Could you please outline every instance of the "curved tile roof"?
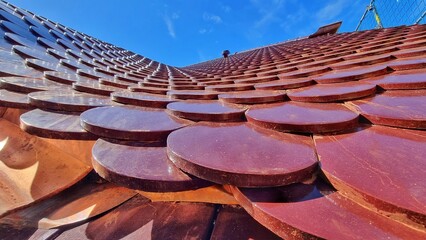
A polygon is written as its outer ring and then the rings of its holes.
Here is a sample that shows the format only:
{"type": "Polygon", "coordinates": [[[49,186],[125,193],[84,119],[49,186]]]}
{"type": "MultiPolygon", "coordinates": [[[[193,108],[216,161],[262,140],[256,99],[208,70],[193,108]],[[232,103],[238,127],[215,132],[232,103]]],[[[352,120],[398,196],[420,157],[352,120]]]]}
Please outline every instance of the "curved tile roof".
{"type": "Polygon", "coordinates": [[[57,238],[142,238],[147,237],[212,239],[257,237],[261,239],[285,238],[294,239],[317,237],[351,239],[384,238],[426,239],[426,136],[424,131],[426,119],[426,25],[419,25],[337,34],[322,34],[249,50],[230,56],[179,68],[155,61],[64,26],[2,1],[0,8],[0,134],[0,238],[27,238],[39,236],[57,238]]]}

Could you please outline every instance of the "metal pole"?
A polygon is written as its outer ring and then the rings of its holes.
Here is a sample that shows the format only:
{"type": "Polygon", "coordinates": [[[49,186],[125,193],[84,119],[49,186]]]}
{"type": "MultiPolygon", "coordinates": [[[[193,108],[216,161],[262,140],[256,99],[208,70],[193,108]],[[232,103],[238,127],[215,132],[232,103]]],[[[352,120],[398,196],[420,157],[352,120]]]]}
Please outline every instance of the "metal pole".
{"type": "Polygon", "coordinates": [[[425,17],[426,13],[426,11],[424,11],[422,15],[418,18],[414,24],[419,24],[421,20],[425,17]]]}

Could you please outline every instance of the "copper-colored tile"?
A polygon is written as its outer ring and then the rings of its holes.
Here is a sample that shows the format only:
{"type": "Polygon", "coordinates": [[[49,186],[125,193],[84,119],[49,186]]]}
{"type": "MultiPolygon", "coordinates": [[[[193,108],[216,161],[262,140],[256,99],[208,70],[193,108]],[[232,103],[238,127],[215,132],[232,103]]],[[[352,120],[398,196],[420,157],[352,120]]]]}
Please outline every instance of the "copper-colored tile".
{"type": "Polygon", "coordinates": [[[347,70],[334,71],[319,77],[313,78],[316,82],[321,84],[336,83],[349,81],[353,81],[365,78],[378,76],[387,74],[392,70],[390,69],[389,69],[385,66],[381,65],[383,66],[378,66],[358,68],[347,69],[347,70]]]}
{"type": "Polygon", "coordinates": [[[248,122],[266,128],[279,131],[290,132],[321,133],[330,132],[335,132],[352,129],[358,126],[358,115],[340,104],[334,103],[303,103],[291,101],[291,102],[263,105],[252,107],[246,112],[246,115],[248,122]]]}
{"type": "Polygon", "coordinates": [[[309,87],[293,90],[288,90],[287,95],[290,99],[295,101],[312,102],[331,102],[349,100],[356,99],[364,97],[369,96],[375,93],[376,89],[376,85],[362,82],[355,81],[353,82],[338,83],[328,84],[320,84],[309,87]]]}
{"type": "Polygon", "coordinates": [[[376,213],[360,206],[356,203],[351,201],[332,189],[332,188],[320,180],[316,180],[314,183],[298,184],[277,188],[255,189],[248,189],[231,187],[233,194],[250,215],[262,224],[284,239],[308,239],[313,238],[336,239],[358,239],[381,238],[396,238],[421,239],[425,236],[424,232],[418,231],[376,213]]]}
{"type": "Polygon", "coordinates": [[[100,176],[110,181],[129,188],[153,192],[169,192],[191,190],[210,185],[208,182],[186,174],[179,169],[168,159],[165,147],[144,146],[129,142],[124,144],[109,142],[105,140],[99,139],[94,146],[92,151],[93,155],[93,164],[96,171],[100,176]],[[124,159],[127,164],[122,164],[124,159]]]}
{"type": "Polygon", "coordinates": [[[230,239],[266,239],[274,240],[282,239],[256,221],[240,207],[232,206],[223,206],[219,211],[212,234],[211,239],[230,239]]]}
{"type": "Polygon", "coordinates": [[[243,121],[246,108],[238,105],[224,103],[219,101],[198,101],[194,100],[190,101],[184,101],[171,103],[167,105],[167,109],[172,115],[183,118],[188,119],[195,121],[219,121],[223,122],[238,121],[243,121]]]}
{"type": "Polygon", "coordinates": [[[168,137],[167,142],[169,158],[181,169],[194,175],[217,183],[251,187],[284,185],[304,180],[311,177],[316,170],[317,162],[311,139],[308,137],[255,128],[247,123],[205,123],[200,123],[175,131],[168,137]]]}
{"type": "Polygon", "coordinates": [[[84,130],[80,125],[80,116],[72,114],[67,114],[44,111],[39,109],[36,109],[25,113],[20,116],[21,128],[28,133],[41,137],[50,138],[73,140],[93,140],[98,138],[97,136],[90,133],[84,130]]]}
{"type": "Polygon", "coordinates": [[[34,92],[52,90],[66,90],[70,87],[59,83],[57,83],[52,81],[34,78],[14,77],[7,77],[3,78],[0,78],[0,87],[8,90],[13,91],[25,93],[29,93],[34,92]]]}
{"type": "Polygon", "coordinates": [[[418,70],[409,70],[407,71],[397,71],[391,74],[376,78],[370,79],[366,79],[365,81],[370,83],[375,84],[386,90],[403,89],[422,89],[426,88],[426,72],[418,70]]]}
{"type": "Polygon", "coordinates": [[[54,91],[46,91],[36,92],[28,94],[29,99],[30,103],[36,107],[43,109],[47,109],[59,111],[74,112],[82,112],[92,108],[103,106],[107,106],[114,105],[114,102],[111,101],[109,97],[107,97],[85,93],[79,92],[72,90],[62,90],[64,91],[58,90],[54,91]]]}
{"type": "Polygon", "coordinates": [[[215,209],[213,204],[192,203],[148,202],[144,197],[138,197],[130,200],[124,204],[96,220],[66,231],[61,234],[57,239],[119,239],[125,238],[130,239],[203,239],[209,238],[210,224],[212,224],[215,209]]]}
{"type": "Polygon", "coordinates": [[[374,96],[373,98],[359,100],[347,103],[349,107],[352,106],[370,121],[375,124],[405,128],[422,129],[426,129],[426,90],[397,90],[395,91],[387,91],[379,95],[374,96]]]}
{"type": "Polygon", "coordinates": [[[81,119],[81,125],[88,131],[102,137],[126,140],[143,141],[164,141],[171,132],[192,123],[191,121],[176,118],[167,114],[165,110],[149,108],[145,108],[126,106],[115,106],[111,107],[103,107],[87,110],[80,115],[81,119]]]}
{"type": "Polygon", "coordinates": [[[321,164],[322,170],[331,182],[342,194],[354,199],[360,204],[372,209],[376,209],[385,215],[397,220],[421,229],[425,229],[426,209],[426,195],[421,193],[426,188],[424,179],[426,164],[423,158],[426,154],[425,149],[426,135],[424,131],[408,130],[377,126],[361,128],[357,132],[330,136],[314,136],[315,143],[321,164]]]}
{"type": "Polygon", "coordinates": [[[27,94],[25,94],[14,92],[9,91],[4,89],[0,89],[0,106],[3,107],[16,108],[25,109],[29,109],[33,107],[29,104],[29,100],[27,94]]]}
{"type": "Polygon", "coordinates": [[[226,93],[218,95],[218,98],[222,101],[230,103],[243,104],[257,104],[284,101],[286,95],[284,91],[259,90],[251,91],[246,91],[230,93],[226,93]]]}
{"type": "Polygon", "coordinates": [[[132,105],[144,107],[162,108],[166,108],[167,104],[178,101],[167,96],[144,93],[125,91],[117,91],[119,92],[115,92],[111,93],[111,99],[116,102],[132,105]]]}

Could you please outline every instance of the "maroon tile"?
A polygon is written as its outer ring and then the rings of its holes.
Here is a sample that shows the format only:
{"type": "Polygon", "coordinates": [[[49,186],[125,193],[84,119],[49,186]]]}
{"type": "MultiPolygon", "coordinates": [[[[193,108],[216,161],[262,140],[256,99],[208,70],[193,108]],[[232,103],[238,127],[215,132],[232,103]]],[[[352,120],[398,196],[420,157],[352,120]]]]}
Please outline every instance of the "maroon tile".
{"type": "Polygon", "coordinates": [[[297,88],[309,86],[315,83],[311,78],[302,78],[300,79],[289,79],[285,80],[285,79],[274,81],[273,81],[266,83],[255,84],[256,91],[257,90],[279,90],[297,88]]]}
{"type": "Polygon", "coordinates": [[[197,100],[213,100],[218,98],[218,92],[207,91],[199,90],[172,90],[167,92],[167,95],[173,98],[178,99],[186,100],[190,99],[197,100]]]}
{"type": "Polygon", "coordinates": [[[93,157],[93,164],[94,168],[99,175],[107,180],[129,188],[152,192],[168,192],[192,190],[210,185],[208,182],[188,175],[176,167],[168,158],[165,147],[145,146],[135,143],[130,142],[121,144],[99,139],[94,146],[92,151],[93,157]],[[125,159],[126,164],[122,164],[125,159]]]}
{"type": "Polygon", "coordinates": [[[320,67],[305,69],[301,69],[297,71],[292,72],[278,75],[279,78],[282,79],[289,79],[300,78],[304,78],[317,75],[321,75],[331,71],[332,69],[329,67],[320,66],[320,67]]]}
{"type": "Polygon", "coordinates": [[[114,106],[110,107],[103,107],[87,110],[80,115],[81,119],[81,125],[88,131],[101,137],[126,140],[143,141],[164,141],[171,132],[192,123],[191,121],[180,119],[169,115],[163,110],[151,108],[145,108],[129,106],[114,106]]]}
{"type": "Polygon", "coordinates": [[[5,78],[1,78],[0,81],[0,87],[8,90],[17,92],[28,93],[40,91],[55,90],[65,90],[69,89],[69,87],[65,85],[51,81],[33,78],[15,77],[9,77],[5,78]]]}
{"type": "Polygon", "coordinates": [[[358,68],[354,68],[331,72],[319,77],[314,78],[314,80],[318,83],[325,84],[332,83],[336,83],[349,81],[353,81],[365,78],[378,76],[383,75],[384,75],[392,71],[385,66],[381,65],[381,66],[366,67],[358,68]]]}
{"type": "Polygon", "coordinates": [[[426,129],[426,90],[398,90],[394,91],[387,91],[379,95],[377,95],[372,98],[359,100],[347,103],[348,105],[353,107],[370,121],[375,124],[405,128],[426,129]]]}
{"type": "Polygon", "coordinates": [[[313,136],[321,163],[321,168],[334,187],[350,198],[356,199],[359,204],[378,211],[387,216],[415,227],[424,229],[426,220],[426,195],[422,193],[426,187],[424,179],[426,164],[423,157],[426,153],[425,143],[426,139],[426,133],[422,131],[400,129],[378,126],[361,128],[357,132],[331,136],[313,136]]]}
{"type": "Polygon", "coordinates": [[[335,132],[352,129],[358,126],[358,114],[349,110],[341,104],[333,103],[303,103],[291,101],[289,102],[263,105],[252,107],[246,112],[246,115],[248,122],[266,128],[279,131],[288,132],[322,133],[329,132],[335,132]]]}
{"type": "Polygon", "coordinates": [[[50,138],[60,139],[75,140],[93,140],[98,138],[98,137],[84,130],[80,125],[80,118],[78,115],[74,115],[59,113],[45,111],[38,109],[36,109],[25,113],[20,116],[21,128],[28,133],[41,137],[50,138]]]}
{"type": "Polygon", "coordinates": [[[207,86],[205,89],[207,90],[219,92],[224,92],[241,91],[254,90],[253,84],[225,84],[223,85],[217,85],[207,86]]]}
{"type": "Polygon", "coordinates": [[[370,83],[375,84],[386,90],[403,89],[421,89],[426,88],[426,72],[417,70],[410,70],[406,71],[397,71],[391,74],[376,78],[372,79],[364,80],[370,83]]]}
{"type": "Polygon", "coordinates": [[[59,111],[74,112],[82,112],[92,108],[103,106],[109,106],[115,104],[107,97],[74,91],[73,90],[63,91],[57,90],[55,91],[48,91],[36,92],[28,94],[29,99],[30,103],[36,107],[43,109],[47,109],[59,111]]]}
{"type": "Polygon", "coordinates": [[[388,64],[389,67],[395,70],[405,70],[418,69],[422,69],[426,68],[426,58],[424,57],[421,58],[417,57],[416,58],[404,59],[393,61],[392,63],[388,64]]]}
{"type": "Polygon", "coordinates": [[[112,93],[112,92],[124,90],[121,88],[115,87],[107,85],[100,84],[99,82],[94,80],[95,81],[79,81],[72,84],[72,88],[78,91],[84,92],[92,94],[108,96],[112,93]]]}
{"type": "Polygon", "coordinates": [[[210,101],[193,100],[189,101],[174,102],[167,105],[167,110],[173,115],[178,117],[183,118],[189,119],[195,121],[219,121],[223,122],[240,121],[244,121],[244,113],[246,109],[245,107],[237,105],[224,103],[219,101],[214,100],[210,101]]]}
{"type": "Polygon", "coordinates": [[[230,103],[243,104],[257,104],[284,101],[286,95],[284,91],[259,90],[254,90],[252,91],[247,91],[227,93],[218,95],[218,98],[222,101],[230,103]]]}
{"type": "Polygon", "coordinates": [[[0,89],[0,106],[3,107],[12,108],[27,109],[31,109],[32,107],[29,102],[29,100],[27,94],[25,94],[14,92],[9,91],[4,89],[0,89]]]}
{"type": "Polygon", "coordinates": [[[396,59],[394,56],[386,54],[383,55],[366,57],[358,59],[351,60],[347,60],[343,62],[335,64],[334,63],[331,67],[335,70],[340,69],[345,69],[350,68],[363,66],[380,64],[385,66],[391,61],[396,59]]]}
{"type": "Polygon", "coordinates": [[[144,107],[162,108],[166,108],[167,104],[178,101],[167,96],[144,93],[125,91],[118,91],[120,92],[115,92],[111,93],[111,99],[116,102],[132,105],[144,107]]]}
{"type": "Polygon", "coordinates": [[[328,84],[320,84],[309,87],[293,90],[288,90],[287,95],[290,99],[295,101],[312,102],[332,102],[339,101],[356,99],[368,96],[374,94],[376,90],[376,85],[362,82],[355,81],[353,82],[338,83],[328,84]]]}
{"type": "Polygon", "coordinates": [[[223,184],[232,184],[238,186],[249,186],[253,187],[286,185],[295,182],[301,181],[311,177],[316,170],[317,162],[311,139],[307,137],[257,128],[246,123],[213,123],[203,122],[175,131],[168,137],[167,142],[169,158],[180,168],[184,171],[204,179],[223,184]]]}
{"type": "Polygon", "coordinates": [[[13,51],[19,55],[23,58],[37,59],[49,62],[53,62],[57,60],[53,57],[44,52],[39,49],[30,48],[22,46],[16,45],[14,46],[13,47],[13,51]]]}
{"type": "Polygon", "coordinates": [[[95,220],[75,228],[63,232],[57,239],[136,239],[207,239],[209,235],[210,229],[214,216],[215,208],[213,204],[193,203],[165,202],[150,202],[141,197],[135,197],[112,211],[95,220]]]}
{"type": "Polygon", "coordinates": [[[0,64],[0,77],[42,77],[42,72],[34,70],[34,69],[28,67],[21,62],[16,62],[12,59],[8,59],[7,62],[2,62],[2,64],[0,64]]]}
{"type": "Polygon", "coordinates": [[[69,73],[52,71],[45,71],[44,73],[44,77],[49,80],[60,83],[69,85],[73,85],[71,84],[80,80],[80,77],[77,75],[73,73],[69,73]]]}
{"type": "Polygon", "coordinates": [[[285,239],[311,239],[315,238],[330,239],[372,239],[370,238],[420,239],[424,238],[425,233],[398,223],[389,218],[382,216],[355,203],[336,192],[329,186],[320,180],[310,183],[300,183],[278,188],[250,189],[231,187],[234,196],[252,217],[281,237],[285,239]]]}
{"type": "Polygon", "coordinates": [[[210,239],[214,240],[233,239],[262,239],[275,240],[282,239],[253,219],[245,210],[240,207],[229,205],[224,205],[219,211],[217,218],[216,217],[214,228],[210,239]]]}
{"type": "Polygon", "coordinates": [[[128,87],[129,90],[135,92],[142,92],[154,94],[159,94],[166,95],[168,91],[168,89],[155,87],[147,87],[136,85],[132,85],[128,87]]]}

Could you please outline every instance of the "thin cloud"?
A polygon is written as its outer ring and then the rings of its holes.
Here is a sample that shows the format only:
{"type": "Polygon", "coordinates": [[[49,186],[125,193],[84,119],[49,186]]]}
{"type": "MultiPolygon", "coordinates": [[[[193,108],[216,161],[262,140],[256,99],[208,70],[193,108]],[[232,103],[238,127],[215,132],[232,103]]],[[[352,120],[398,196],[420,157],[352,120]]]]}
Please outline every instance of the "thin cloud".
{"type": "Polygon", "coordinates": [[[220,6],[222,10],[226,13],[232,12],[230,11],[232,10],[230,6],[222,4],[221,2],[220,5],[220,6]]]}
{"type": "Polygon", "coordinates": [[[168,32],[168,33],[172,38],[176,38],[176,33],[174,27],[174,23],[172,19],[176,20],[177,19],[180,17],[178,15],[174,13],[171,18],[167,13],[163,16],[163,19],[166,25],[168,32]]]}
{"type": "Polygon", "coordinates": [[[220,16],[212,14],[205,12],[204,11],[203,18],[205,21],[209,21],[217,24],[222,23],[222,18],[220,16]]]}
{"type": "Polygon", "coordinates": [[[273,4],[268,5],[263,2],[264,1],[261,2],[257,0],[252,0],[251,3],[257,8],[261,18],[254,22],[254,28],[261,28],[268,25],[269,24],[276,21],[280,21],[281,19],[277,16],[283,6],[284,2],[283,0],[276,0],[271,3],[273,4]]]}
{"type": "Polygon", "coordinates": [[[349,4],[348,0],[331,0],[333,1],[329,1],[327,5],[319,10],[316,15],[317,19],[322,21],[323,22],[327,22],[334,19],[341,14],[344,8],[349,4]]]}

